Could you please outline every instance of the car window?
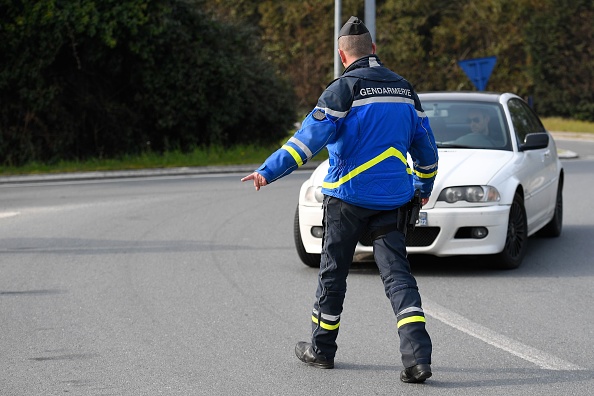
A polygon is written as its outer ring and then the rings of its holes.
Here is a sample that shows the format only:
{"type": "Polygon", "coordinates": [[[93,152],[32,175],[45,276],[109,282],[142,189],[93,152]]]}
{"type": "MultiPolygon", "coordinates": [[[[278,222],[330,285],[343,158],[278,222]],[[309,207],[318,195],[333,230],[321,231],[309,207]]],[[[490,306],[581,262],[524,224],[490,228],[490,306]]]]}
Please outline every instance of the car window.
{"type": "Polygon", "coordinates": [[[513,124],[516,136],[519,144],[524,143],[526,135],[530,133],[543,132],[546,130],[536,115],[525,102],[518,99],[509,99],[508,106],[510,112],[512,124],[513,124]]]}
{"type": "Polygon", "coordinates": [[[494,103],[471,101],[423,101],[423,107],[429,119],[438,147],[508,150],[512,150],[507,125],[502,108],[498,103],[494,103]]]}

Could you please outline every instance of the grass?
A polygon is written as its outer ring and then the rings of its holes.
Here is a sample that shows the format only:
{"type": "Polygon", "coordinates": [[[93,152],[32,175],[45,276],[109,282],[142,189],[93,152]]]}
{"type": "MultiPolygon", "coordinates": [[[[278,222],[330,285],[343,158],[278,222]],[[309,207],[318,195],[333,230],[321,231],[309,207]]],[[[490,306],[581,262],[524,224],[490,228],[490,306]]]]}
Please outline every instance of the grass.
{"type": "MultiPolygon", "coordinates": [[[[85,161],[62,161],[52,164],[46,164],[33,162],[20,167],[0,166],[0,176],[35,174],[48,174],[55,173],[142,169],[184,167],[239,165],[246,164],[257,165],[264,161],[278,146],[261,147],[257,146],[239,146],[229,149],[215,146],[204,148],[197,148],[191,152],[171,151],[161,154],[149,152],[136,156],[126,156],[115,159],[93,159],[85,161]]],[[[556,118],[541,118],[548,131],[561,131],[587,133],[594,133],[594,122],[589,122],[556,118]]],[[[314,160],[321,160],[327,158],[327,153],[324,149],[314,160]]]]}
{"type": "Polygon", "coordinates": [[[214,166],[252,164],[261,164],[277,147],[240,146],[229,149],[215,146],[206,148],[197,148],[187,154],[180,151],[170,151],[162,154],[150,152],[135,156],[128,156],[112,159],[92,159],[85,161],[62,161],[52,164],[46,164],[33,162],[20,167],[0,166],[0,175],[48,174],[55,173],[120,170],[128,170],[160,168],[214,166]]]}
{"type": "Polygon", "coordinates": [[[569,132],[590,133],[594,133],[594,122],[581,121],[552,117],[547,118],[543,118],[541,119],[546,129],[549,131],[560,132],[558,131],[569,132]]]}

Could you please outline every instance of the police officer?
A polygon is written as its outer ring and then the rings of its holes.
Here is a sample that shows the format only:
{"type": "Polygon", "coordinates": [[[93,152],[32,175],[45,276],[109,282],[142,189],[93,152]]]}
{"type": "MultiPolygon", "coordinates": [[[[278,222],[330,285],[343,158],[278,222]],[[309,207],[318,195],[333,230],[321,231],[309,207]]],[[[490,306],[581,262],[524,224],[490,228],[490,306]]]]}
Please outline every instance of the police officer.
{"type": "Polygon", "coordinates": [[[431,340],[425,328],[425,318],[416,281],[410,271],[405,242],[406,207],[416,189],[420,191],[423,205],[427,202],[437,170],[438,155],[434,137],[419,100],[410,83],[400,76],[384,67],[376,54],[376,47],[367,28],[360,19],[352,16],[341,29],[338,44],[340,58],[346,69],[342,75],[331,83],[321,95],[316,106],[303,122],[301,129],[255,171],[241,180],[252,180],[256,190],[290,173],[326,147],[329,153],[330,168],[323,184],[323,240],[317,291],[312,316],[312,342],[298,342],[295,348],[296,357],[307,364],[319,368],[333,369],[337,347],[336,342],[346,289],[346,280],[357,243],[363,231],[368,230],[373,237],[374,257],[395,315],[404,367],[400,377],[403,382],[422,382],[431,376],[431,340]],[[407,152],[413,160],[412,170],[407,161],[407,152]]]}

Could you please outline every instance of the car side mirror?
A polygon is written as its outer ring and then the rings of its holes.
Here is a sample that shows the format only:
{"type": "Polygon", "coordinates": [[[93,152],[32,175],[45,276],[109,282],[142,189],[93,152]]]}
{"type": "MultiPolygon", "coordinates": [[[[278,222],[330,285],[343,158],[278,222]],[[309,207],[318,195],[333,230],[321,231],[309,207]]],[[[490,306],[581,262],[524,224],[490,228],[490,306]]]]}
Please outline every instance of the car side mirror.
{"type": "Polygon", "coordinates": [[[531,133],[526,136],[523,144],[520,145],[520,150],[522,151],[531,150],[542,149],[547,147],[549,143],[549,135],[545,132],[540,132],[538,133],[531,133]]]}

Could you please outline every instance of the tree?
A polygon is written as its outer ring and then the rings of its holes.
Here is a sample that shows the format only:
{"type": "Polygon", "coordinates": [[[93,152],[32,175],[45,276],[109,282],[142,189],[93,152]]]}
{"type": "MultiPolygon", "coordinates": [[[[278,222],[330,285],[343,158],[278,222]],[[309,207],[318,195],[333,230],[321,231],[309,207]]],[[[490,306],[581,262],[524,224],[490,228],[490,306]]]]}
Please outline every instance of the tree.
{"type": "MultiPolygon", "coordinates": [[[[454,0],[446,2],[439,0],[377,0],[376,36],[379,56],[386,65],[412,82],[418,90],[475,90],[474,86],[458,65],[458,61],[476,57],[497,56],[497,63],[487,86],[488,90],[513,92],[525,97],[534,95],[540,114],[571,116],[585,119],[594,117],[592,80],[593,63],[592,48],[592,2],[588,0],[573,1],[564,0],[454,0]]],[[[243,0],[242,5],[251,4],[251,16],[257,8],[259,17],[250,17],[258,21],[266,52],[270,54],[273,62],[291,78],[302,106],[310,107],[332,75],[333,31],[333,1],[328,0],[292,2],[286,0],[270,1],[243,0]]],[[[362,16],[364,0],[343,2],[343,22],[349,14],[362,16]]]]}
{"type": "Polygon", "coordinates": [[[475,1],[461,0],[446,2],[435,0],[402,2],[395,0],[388,0],[382,7],[381,19],[378,20],[379,31],[378,40],[380,54],[385,62],[414,83],[419,90],[471,90],[475,89],[459,66],[458,61],[472,58],[488,56],[497,56],[497,65],[489,81],[488,89],[522,93],[526,88],[527,79],[522,67],[525,63],[526,57],[519,28],[518,17],[511,9],[518,6],[518,1],[502,0],[475,1]]]}
{"type": "Polygon", "coordinates": [[[594,121],[594,46],[594,3],[590,0],[534,0],[524,16],[528,22],[526,28],[526,45],[529,56],[528,73],[533,80],[535,101],[538,111],[542,114],[554,115],[594,121]]]}
{"type": "Polygon", "coordinates": [[[259,40],[252,29],[221,23],[204,11],[204,1],[160,0],[83,0],[76,2],[53,0],[19,2],[0,0],[0,51],[4,56],[0,77],[0,157],[4,164],[15,165],[34,160],[82,159],[92,157],[109,157],[146,150],[148,141],[152,150],[177,149],[188,150],[198,145],[275,142],[291,128],[295,116],[292,90],[271,65],[262,58],[259,40]]]}
{"type": "MultiPolygon", "coordinates": [[[[244,25],[249,24],[257,25],[264,47],[263,49],[269,61],[274,63],[278,69],[290,79],[299,101],[297,106],[302,110],[311,109],[326,86],[333,79],[334,23],[334,0],[240,0],[236,6],[234,0],[214,0],[213,8],[218,14],[244,25]]],[[[343,14],[347,20],[347,15],[361,15],[365,4],[362,0],[343,0],[343,14]]]]}

